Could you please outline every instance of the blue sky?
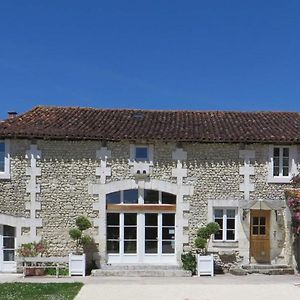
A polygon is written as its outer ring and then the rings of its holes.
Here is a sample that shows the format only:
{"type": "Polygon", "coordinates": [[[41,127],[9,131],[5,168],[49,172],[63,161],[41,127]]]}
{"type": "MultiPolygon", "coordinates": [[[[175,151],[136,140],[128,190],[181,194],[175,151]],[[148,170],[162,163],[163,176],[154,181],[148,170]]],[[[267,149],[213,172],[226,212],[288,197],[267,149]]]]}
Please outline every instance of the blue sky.
{"type": "Polygon", "coordinates": [[[0,4],[0,98],[1,104],[0,119],[4,118],[9,110],[23,112],[36,105],[59,105],[76,106],[160,109],[235,110],[275,110],[300,111],[300,0],[248,1],[234,0],[187,1],[165,0],[137,1],[76,1],[56,0],[46,1],[2,0],[0,4]]]}

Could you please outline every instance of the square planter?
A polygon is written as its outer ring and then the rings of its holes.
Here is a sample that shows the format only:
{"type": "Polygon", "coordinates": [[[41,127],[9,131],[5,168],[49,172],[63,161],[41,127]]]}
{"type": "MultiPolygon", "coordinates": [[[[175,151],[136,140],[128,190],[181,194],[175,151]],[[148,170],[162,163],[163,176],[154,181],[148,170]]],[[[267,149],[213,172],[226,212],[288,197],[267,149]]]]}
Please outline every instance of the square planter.
{"type": "Polygon", "coordinates": [[[43,276],[44,274],[44,268],[42,267],[30,267],[25,269],[25,276],[43,276]]]}
{"type": "Polygon", "coordinates": [[[86,262],[86,255],[84,254],[80,255],[74,254],[69,254],[69,276],[76,275],[83,276],[83,277],[85,276],[86,262]]]}
{"type": "Polygon", "coordinates": [[[205,275],[215,276],[214,275],[214,262],[213,255],[203,255],[197,254],[197,272],[198,276],[205,275]]]}

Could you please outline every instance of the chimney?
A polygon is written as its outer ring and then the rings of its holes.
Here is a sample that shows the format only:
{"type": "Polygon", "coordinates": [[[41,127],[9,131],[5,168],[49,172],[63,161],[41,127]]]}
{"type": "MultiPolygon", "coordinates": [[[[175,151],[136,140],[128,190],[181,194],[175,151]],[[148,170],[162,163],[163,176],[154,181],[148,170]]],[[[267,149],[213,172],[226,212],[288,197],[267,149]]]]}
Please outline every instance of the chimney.
{"type": "Polygon", "coordinates": [[[8,119],[11,119],[17,116],[17,112],[13,111],[9,111],[8,114],[8,119]]]}

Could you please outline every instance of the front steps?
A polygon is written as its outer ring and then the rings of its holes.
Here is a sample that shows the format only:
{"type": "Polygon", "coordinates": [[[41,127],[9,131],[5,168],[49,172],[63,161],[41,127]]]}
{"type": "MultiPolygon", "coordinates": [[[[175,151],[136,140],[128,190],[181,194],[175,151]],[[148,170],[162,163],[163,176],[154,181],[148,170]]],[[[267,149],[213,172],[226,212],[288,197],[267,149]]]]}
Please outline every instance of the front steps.
{"type": "Polygon", "coordinates": [[[241,267],[233,268],[230,271],[231,274],[236,275],[261,274],[268,275],[290,275],[295,273],[293,268],[287,265],[280,265],[260,264],[250,264],[248,265],[242,265],[241,267]]]}
{"type": "Polygon", "coordinates": [[[180,267],[171,265],[143,265],[130,264],[126,265],[105,265],[100,269],[96,269],[92,270],[91,275],[94,276],[109,276],[130,277],[191,277],[191,272],[189,271],[182,270],[180,267]]]}

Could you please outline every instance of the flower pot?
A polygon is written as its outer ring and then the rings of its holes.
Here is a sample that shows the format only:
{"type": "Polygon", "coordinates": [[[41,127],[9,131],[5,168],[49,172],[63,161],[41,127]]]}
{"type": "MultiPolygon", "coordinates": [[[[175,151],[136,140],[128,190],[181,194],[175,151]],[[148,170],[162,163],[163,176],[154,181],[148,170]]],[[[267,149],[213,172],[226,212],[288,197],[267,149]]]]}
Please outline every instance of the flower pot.
{"type": "Polygon", "coordinates": [[[76,275],[83,276],[83,277],[85,276],[86,262],[86,255],[84,254],[81,255],[77,254],[69,254],[69,276],[76,275]]]}
{"type": "Polygon", "coordinates": [[[27,267],[25,270],[25,276],[43,276],[44,274],[44,268],[42,267],[27,267]]]}
{"type": "Polygon", "coordinates": [[[197,272],[198,276],[205,275],[215,276],[214,275],[214,262],[213,255],[203,255],[197,254],[197,272]]]}

